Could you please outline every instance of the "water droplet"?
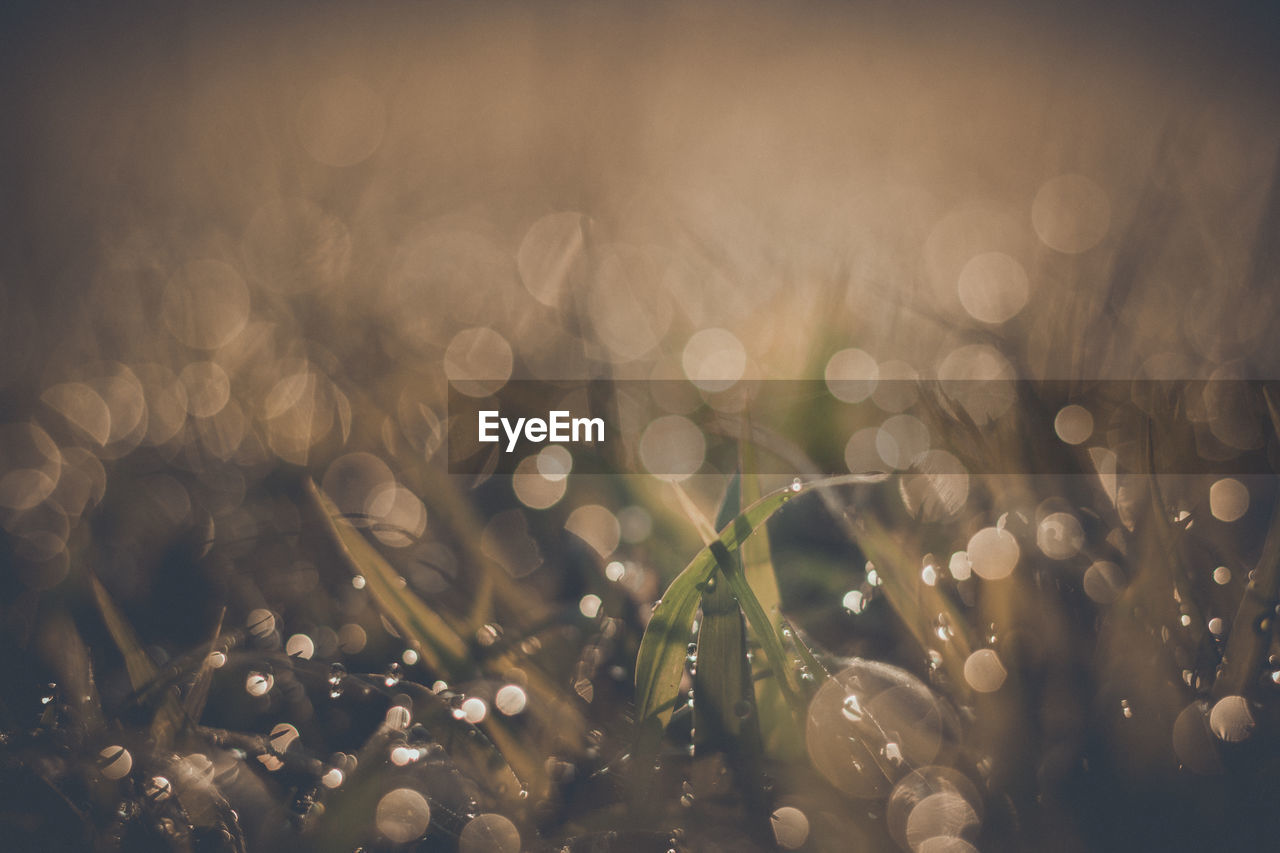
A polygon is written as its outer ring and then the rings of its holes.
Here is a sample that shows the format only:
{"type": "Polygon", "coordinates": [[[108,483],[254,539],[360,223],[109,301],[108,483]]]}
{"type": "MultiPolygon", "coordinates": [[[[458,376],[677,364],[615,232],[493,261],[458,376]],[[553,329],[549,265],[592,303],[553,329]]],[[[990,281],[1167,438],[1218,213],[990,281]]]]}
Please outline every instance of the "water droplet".
{"type": "Polygon", "coordinates": [[[385,722],[388,728],[399,731],[404,731],[410,726],[412,719],[412,714],[410,708],[399,704],[395,704],[390,707],[385,716],[385,722]]]}
{"type": "Polygon", "coordinates": [[[1224,697],[1214,704],[1209,716],[1209,728],[1220,740],[1233,743],[1243,741],[1249,737],[1256,724],[1248,702],[1243,696],[1233,695],[1224,697]]]}
{"type": "Polygon", "coordinates": [[[773,811],[770,820],[778,846],[785,849],[792,850],[800,848],[808,838],[810,828],[808,819],[800,809],[789,806],[785,806],[773,811]]]}
{"type": "Polygon", "coordinates": [[[364,589],[366,585],[366,580],[363,575],[358,574],[353,576],[351,582],[353,587],[358,590],[364,589]]]}
{"type": "Polygon", "coordinates": [[[168,798],[172,792],[172,784],[166,777],[157,775],[149,779],[144,786],[144,795],[149,799],[156,802],[162,801],[168,798]]]}
{"type": "Polygon", "coordinates": [[[267,639],[274,633],[276,626],[276,618],[272,612],[264,608],[252,610],[247,620],[247,627],[251,635],[258,639],[267,639]]]}
{"type": "Polygon", "coordinates": [[[284,754],[299,736],[297,728],[288,723],[278,723],[272,730],[269,736],[270,747],[276,754],[284,754]]]}
{"type": "Polygon", "coordinates": [[[1133,711],[1128,699],[1121,699],[1120,703],[1122,715],[1127,719],[1131,719],[1133,716],[1133,711]]]}
{"type": "Polygon", "coordinates": [[[99,753],[98,768],[104,777],[111,780],[119,780],[128,774],[132,768],[132,756],[123,746],[113,745],[101,749],[99,753]]]}
{"type": "Polygon", "coordinates": [[[245,685],[246,691],[251,695],[257,697],[265,696],[271,690],[274,685],[274,677],[270,672],[256,671],[250,672],[246,678],[245,685]]]}
{"type": "Polygon", "coordinates": [[[794,478],[790,486],[791,493],[797,493],[801,491],[802,487],[802,481],[798,478],[794,478]]]}
{"type": "Polygon", "coordinates": [[[748,719],[754,711],[754,705],[750,700],[742,699],[735,703],[733,711],[739,719],[748,719]]]}
{"type": "Polygon", "coordinates": [[[866,602],[863,593],[859,590],[851,590],[845,594],[842,600],[843,607],[855,615],[860,614],[864,609],[866,602]]]}
{"type": "Polygon", "coordinates": [[[335,662],[330,667],[328,679],[330,698],[337,699],[343,694],[345,687],[344,683],[347,673],[345,666],[335,662]]]}
{"type": "Polygon", "coordinates": [[[430,823],[431,810],[427,800],[421,793],[409,788],[398,788],[384,795],[378,803],[375,813],[375,822],[378,829],[386,838],[397,844],[405,844],[422,836],[430,823]]]}
{"type": "Polygon", "coordinates": [[[521,853],[521,839],[518,829],[508,818],[496,813],[487,813],[476,816],[463,828],[458,840],[458,853],[521,853]]]}
{"type": "Polygon", "coordinates": [[[393,687],[399,683],[402,677],[402,668],[398,662],[392,662],[388,667],[384,674],[384,683],[386,687],[393,687]]]}

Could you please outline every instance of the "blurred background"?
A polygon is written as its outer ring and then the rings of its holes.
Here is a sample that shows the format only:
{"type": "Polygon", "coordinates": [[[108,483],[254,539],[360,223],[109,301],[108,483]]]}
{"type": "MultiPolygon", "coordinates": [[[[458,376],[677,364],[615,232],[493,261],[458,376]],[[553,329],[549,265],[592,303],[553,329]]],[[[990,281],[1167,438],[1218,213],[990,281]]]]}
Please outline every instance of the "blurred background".
{"type": "Polygon", "coordinates": [[[0,24],[0,508],[4,569],[4,826],[24,849],[522,849],[1042,849],[1236,848],[1269,840],[1265,805],[1276,790],[1276,669],[1275,408],[1266,380],[1280,380],[1278,13],[1274,4],[833,3],[128,3],[109,6],[12,2],[0,24]],[[833,677],[814,689],[802,736],[764,732],[760,775],[733,763],[741,743],[689,756],[690,719],[674,718],[654,816],[627,799],[636,655],[653,603],[701,547],[738,461],[704,466],[698,411],[736,415],[733,389],[750,380],[810,380],[819,389],[763,424],[763,492],[824,471],[900,470],[889,480],[800,497],[770,522],[772,618],[786,638],[805,636],[833,677]],[[450,475],[448,385],[495,393],[511,382],[622,379],[646,404],[592,400],[617,414],[625,450],[532,452],[510,475],[450,475]],[[880,707],[916,745],[868,772],[844,753],[847,697],[895,691],[880,707]],[[1253,477],[1143,476],[1250,455],[1253,477]],[[832,412],[869,401],[853,428],[832,412]]]}

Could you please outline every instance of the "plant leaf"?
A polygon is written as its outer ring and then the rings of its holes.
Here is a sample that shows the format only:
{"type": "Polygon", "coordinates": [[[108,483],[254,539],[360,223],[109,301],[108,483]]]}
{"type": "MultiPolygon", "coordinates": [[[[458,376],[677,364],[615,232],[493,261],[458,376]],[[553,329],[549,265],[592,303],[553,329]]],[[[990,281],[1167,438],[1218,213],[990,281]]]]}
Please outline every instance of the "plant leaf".
{"type": "Polygon", "coordinates": [[[109,633],[123,657],[130,683],[135,692],[139,692],[154,680],[156,673],[155,667],[142,648],[131,625],[115,603],[105,588],[93,573],[89,571],[89,577],[97,606],[109,633]]]}
{"type": "Polygon", "coordinates": [[[367,587],[379,609],[397,628],[403,637],[418,644],[418,650],[428,666],[453,678],[464,677],[472,674],[465,643],[454,628],[410,591],[401,587],[399,575],[361,533],[341,519],[340,512],[330,499],[308,477],[306,488],[332,541],[353,572],[365,578],[367,587]]]}
{"type": "MultiPolygon", "coordinates": [[[[744,745],[739,743],[744,734],[744,720],[747,716],[739,713],[740,703],[751,698],[752,685],[746,650],[745,628],[741,609],[728,583],[713,583],[709,581],[701,595],[702,619],[697,642],[698,657],[708,664],[696,668],[694,683],[697,700],[694,715],[697,742],[738,754],[744,745]]],[[[740,510],[740,476],[735,475],[727,489],[716,519],[717,526],[727,526],[740,510]]],[[[740,559],[735,555],[734,560],[740,571],[740,559]]]]}
{"type": "MultiPolygon", "coordinates": [[[[817,489],[855,483],[881,482],[885,476],[857,474],[829,478],[773,492],[752,504],[722,530],[716,540],[700,550],[668,588],[654,611],[641,641],[636,664],[636,705],[640,724],[643,728],[655,720],[662,729],[670,719],[677,697],[693,620],[701,595],[702,588],[717,567],[717,552],[721,561],[736,553],[749,536],[792,498],[817,489]]],[[[749,599],[758,606],[753,595],[749,599]]]]}

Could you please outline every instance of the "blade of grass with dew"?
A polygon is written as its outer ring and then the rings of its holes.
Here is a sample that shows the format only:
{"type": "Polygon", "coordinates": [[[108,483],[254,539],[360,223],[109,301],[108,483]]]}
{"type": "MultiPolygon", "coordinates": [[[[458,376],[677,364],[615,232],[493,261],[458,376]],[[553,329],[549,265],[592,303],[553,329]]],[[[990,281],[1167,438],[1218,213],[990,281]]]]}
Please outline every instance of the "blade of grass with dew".
{"type": "Polygon", "coordinates": [[[919,580],[919,557],[909,553],[880,522],[868,517],[862,519],[857,528],[856,541],[863,553],[877,569],[886,598],[905,626],[925,651],[934,645],[931,622],[934,615],[945,616],[953,634],[951,641],[941,643],[943,663],[953,683],[964,684],[963,665],[975,646],[969,619],[963,616],[953,602],[937,588],[928,586],[919,580]]]}
{"type": "Polygon", "coordinates": [[[221,611],[202,660],[199,665],[199,671],[194,684],[187,695],[183,707],[186,718],[192,725],[197,724],[207,704],[214,666],[211,658],[221,632],[226,610],[224,606],[221,611]]]}
{"type": "MultiPolygon", "coordinates": [[[[742,611],[728,583],[718,582],[714,574],[704,588],[701,598],[702,618],[697,641],[697,659],[705,664],[696,667],[693,680],[696,699],[694,721],[697,743],[737,755],[740,747],[750,748],[755,744],[750,734],[755,715],[739,713],[743,703],[751,700],[751,684],[742,611]]],[[[741,475],[735,475],[728,485],[715,522],[719,528],[728,525],[741,509],[741,475]]],[[[740,553],[731,559],[740,566],[740,553]]]]}
{"type": "Polygon", "coordinates": [[[379,609],[397,628],[402,636],[419,644],[418,650],[429,667],[454,679],[475,674],[468,661],[466,645],[454,627],[407,589],[401,588],[399,575],[356,529],[342,521],[338,509],[309,477],[306,481],[306,490],[333,544],[346,561],[353,574],[363,576],[370,592],[379,609]]]}
{"type": "MultiPolygon", "coordinates": [[[[791,724],[791,714],[779,680],[770,677],[770,664],[767,658],[754,658],[752,664],[753,693],[764,747],[770,755],[779,758],[793,758],[803,755],[804,748],[801,729],[791,724]]],[[[765,524],[743,545],[742,564],[747,583],[770,620],[771,627],[780,634],[784,622],[781,609],[781,596],[773,562],[768,528],[765,524]]],[[[740,424],[739,451],[741,468],[744,473],[742,482],[743,504],[750,504],[760,498],[759,478],[756,472],[756,445],[763,437],[745,413],[740,424]]]]}
{"type": "MultiPolygon", "coordinates": [[[[661,731],[669,720],[677,697],[693,621],[703,586],[713,573],[719,560],[725,560],[737,551],[752,533],[795,496],[818,489],[856,483],[879,482],[884,478],[878,475],[846,475],[815,481],[802,486],[782,489],[759,499],[736,517],[711,544],[703,548],[669,586],[654,611],[642,638],[636,664],[636,706],[641,727],[655,721],[661,731]]],[[[786,672],[785,662],[779,642],[770,661],[779,673],[786,672]]]]}
{"type": "MultiPolygon", "coordinates": [[[[467,657],[466,645],[455,629],[410,591],[399,586],[397,573],[359,532],[339,520],[337,506],[309,479],[306,487],[317,507],[335,544],[347,559],[353,571],[365,577],[367,586],[379,608],[405,637],[414,640],[426,663],[452,680],[471,677],[476,674],[467,657]]],[[[543,783],[543,766],[508,732],[501,721],[491,717],[487,724],[491,741],[498,743],[489,751],[516,780],[533,780],[540,788],[543,783]]]]}
{"type": "MultiPolygon", "coordinates": [[[[106,589],[90,570],[89,577],[97,606],[110,635],[124,658],[127,674],[135,694],[140,694],[156,681],[158,671],[141,646],[131,624],[120,610],[106,589]]],[[[151,722],[151,734],[159,748],[164,749],[171,745],[183,720],[183,712],[176,692],[167,689],[151,722]]]]}
{"type": "MultiPolygon", "coordinates": [[[[50,607],[38,623],[35,641],[37,652],[50,666],[57,677],[57,682],[65,686],[68,703],[80,722],[88,731],[95,731],[103,725],[103,712],[93,673],[93,665],[88,649],[77,626],[66,610],[61,607],[50,607]]],[[[47,719],[41,721],[51,724],[56,717],[57,706],[51,702],[43,712],[47,719]]]]}
{"type": "MultiPolygon", "coordinates": [[[[724,573],[719,571],[708,584],[702,596],[702,619],[697,646],[698,662],[694,676],[696,703],[693,709],[697,746],[721,751],[745,802],[744,820],[755,825],[753,829],[764,837],[770,832],[768,799],[761,762],[763,748],[743,611],[724,573]]],[[[715,521],[717,529],[727,527],[742,510],[744,477],[740,472],[728,484],[715,521]]],[[[730,557],[737,576],[742,575],[745,548],[754,540],[750,538],[737,553],[730,557]]]]}

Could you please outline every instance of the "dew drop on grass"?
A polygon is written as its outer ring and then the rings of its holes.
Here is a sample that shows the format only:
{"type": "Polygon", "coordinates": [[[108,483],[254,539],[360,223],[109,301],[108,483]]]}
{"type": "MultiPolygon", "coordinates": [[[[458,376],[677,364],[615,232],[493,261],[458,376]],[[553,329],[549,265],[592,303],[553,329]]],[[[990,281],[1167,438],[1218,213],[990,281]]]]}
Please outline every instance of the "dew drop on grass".
{"type": "Polygon", "coordinates": [[[468,822],[460,834],[458,840],[458,853],[521,853],[521,836],[516,826],[505,816],[494,813],[479,814],[468,822]]]}
{"type": "Polygon", "coordinates": [[[789,806],[784,806],[775,810],[771,815],[771,823],[776,841],[780,847],[790,850],[798,849],[804,844],[808,837],[810,829],[808,818],[800,809],[789,806]]]}
{"type": "Polygon", "coordinates": [[[154,802],[160,802],[168,798],[172,792],[172,785],[169,779],[163,776],[158,775],[149,779],[144,785],[144,795],[150,800],[154,802]]]}
{"type": "Polygon", "coordinates": [[[1084,545],[1084,532],[1079,522],[1074,515],[1064,512],[1055,512],[1044,518],[1037,527],[1037,545],[1044,554],[1051,559],[1065,560],[1076,555],[1084,545]]]}
{"type": "Polygon", "coordinates": [[[1235,743],[1247,739],[1254,729],[1255,721],[1247,700],[1240,695],[1225,696],[1214,704],[1209,715],[1209,726],[1214,735],[1224,742],[1235,743]]]}
{"type": "Polygon", "coordinates": [[[1009,576],[1016,566],[1020,555],[1020,549],[1014,536],[1001,526],[984,528],[973,535],[966,549],[973,573],[986,580],[998,580],[1009,576]]]}
{"type": "Polygon", "coordinates": [[[527,697],[525,692],[520,686],[513,684],[507,684],[498,690],[495,696],[494,703],[499,712],[507,716],[518,715],[524,711],[527,703],[527,697]]]}
{"type": "Polygon", "coordinates": [[[1007,676],[1007,671],[997,653],[991,649],[978,649],[966,659],[963,669],[965,679],[975,691],[986,693],[994,692],[1000,689],[1007,676]]]}
{"type": "Polygon", "coordinates": [[[916,850],[927,840],[938,838],[958,838],[979,824],[979,819],[972,805],[961,795],[952,791],[941,791],[929,795],[917,803],[908,816],[905,831],[907,842],[911,849],[916,850]]]}
{"type": "Polygon", "coordinates": [[[288,657],[304,660],[309,660],[313,657],[315,649],[315,644],[309,635],[300,633],[290,636],[286,643],[285,650],[288,657]]]}
{"type": "Polygon", "coordinates": [[[806,746],[813,766],[837,788],[856,798],[873,798],[887,796],[891,782],[877,757],[889,742],[895,745],[903,767],[929,763],[942,746],[943,720],[937,701],[927,686],[912,674],[887,664],[859,659],[824,682],[810,702],[805,731],[806,746]]]}
{"type": "Polygon", "coordinates": [[[390,707],[385,716],[385,722],[388,728],[399,731],[403,731],[409,728],[412,721],[412,714],[409,708],[400,704],[395,704],[390,707]]]}
{"type": "Polygon", "coordinates": [[[99,769],[103,776],[110,780],[119,780],[128,774],[132,768],[132,757],[128,750],[118,745],[106,746],[99,751],[98,764],[99,769]]]}
{"type": "Polygon", "coordinates": [[[968,580],[971,576],[972,572],[971,562],[967,553],[963,551],[958,551],[952,554],[949,563],[949,570],[953,578],[958,581],[968,580]]]}
{"type": "Polygon", "coordinates": [[[1092,435],[1094,427],[1093,416],[1089,410],[1076,404],[1064,406],[1057,414],[1054,423],[1055,431],[1061,441],[1070,445],[1081,445],[1092,435]]]}
{"type": "MultiPolygon", "coordinates": [[[[905,850],[913,850],[917,852],[924,847],[908,843],[908,827],[911,817],[923,801],[937,794],[951,794],[961,799],[972,813],[972,826],[980,824],[984,812],[982,799],[977,788],[968,777],[951,767],[932,765],[923,767],[908,774],[896,785],[887,803],[885,822],[890,835],[905,850]]],[[[924,819],[928,814],[928,810],[915,819],[916,843],[918,845],[920,830],[926,830],[924,819]]],[[[937,836],[945,840],[955,837],[937,836]]]]}
{"type": "Polygon", "coordinates": [[[405,844],[421,837],[425,832],[430,822],[431,812],[428,802],[422,794],[410,788],[397,788],[387,793],[379,800],[375,814],[375,823],[379,831],[393,843],[405,844]]]}
{"type": "Polygon", "coordinates": [[[595,618],[600,612],[602,605],[602,601],[600,597],[594,594],[589,593],[581,598],[579,602],[579,610],[583,616],[589,619],[595,618]]]}
{"type": "Polygon", "coordinates": [[[269,737],[271,750],[279,754],[284,754],[299,736],[297,728],[288,723],[281,723],[273,727],[269,737]]]}
{"type": "Polygon", "coordinates": [[[1247,486],[1233,478],[1223,478],[1213,483],[1209,492],[1210,511],[1215,518],[1226,523],[1231,523],[1241,518],[1249,508],[1250,496],[1247,486]]]}
{"type": "Polygon", "coordinates": [[[257,697],[265,696],[274,687],[274,678],[271,673],[259,671],[250,671],[246,678],[245,685],[246,691],[251,695],[257,697]]]}
{"type": "Polygon", "coordinates": [[[345,681],[347,673],[345,666],[336,662],[331,664],[328,677],[329,693],[330,698],[335,699],[339,698],[343,693],[345,689],[345,681]]]}
{"type": "Polygon", "coordinates": [[[251,635],[260,640],[269,638],[275,630],[276,624],[275,616],[271,611],[264,608],[252,610],[247,619],[247,626],[251,635]]]}
{"type": "Polygon", "coordinates": [[[384,674],[383,681],[385,686],[389,688],[398,685],[402,677],[402,670],[401,665],[397,662],[391,662],[388,666],[384,674]]]}
{"type": "Polygon", "coordinates": [[[482,722],[488,714],[488,707],[484,700],[478,697],[470,697],[463,701],[459,709],[462,713],[465,720],[473,725],[482,722]]]}

